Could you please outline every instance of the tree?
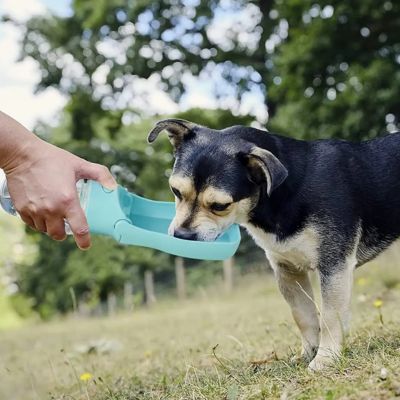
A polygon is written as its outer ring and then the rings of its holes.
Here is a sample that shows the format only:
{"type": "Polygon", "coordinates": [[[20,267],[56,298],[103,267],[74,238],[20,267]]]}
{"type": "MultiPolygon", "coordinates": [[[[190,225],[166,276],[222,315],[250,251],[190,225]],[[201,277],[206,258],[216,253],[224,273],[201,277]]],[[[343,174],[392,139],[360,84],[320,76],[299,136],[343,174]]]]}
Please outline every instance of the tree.
{"type": "Polygon", "coordinates": [[[123,116],[128,116],[155,107],[147,102],[144,94],[138,88],[141,79],[150,79],[158,84],[173,100],[178,101],[186,91],[189,77],[196,76],[213,83],[211,89],[215,97],[221,99],[221,105],[229,97],[234,96],[239,100],[247,93],[257,93],[263,103],[269,66],[264,45],[278,21],[269,17],[272,1],[258,1],[234,0],[230,2],[209,1],[169,0],[163,2],[114,0],[107,1],[75,0],[72,4],[72,15],[67,17],[51,16],[40,16],[32,18],[26,25],[22,48],[21,58],[32,57],[40,65],[41,78],[36,89],[41,90],[50,86],[55,87],[71,99],[68,107],[71,114],[71,127],[74,139],[95,137],[94,122],[104,116],[105,111],[115,110],[113,126],[117,130],[123,116]]]}
{"type": "Polygon", "coordinates": [[[357,140],[374,137],[384,132],[385,128],[392,132],[399,127],[400,107],[400,43],[398,34],[400,27],[400,3],[390,1],[376,2],[372,0],[353,2],[339,0],[324,2],[290,0],[276,3],[280,18],[286,21],[289,28],[287,38],[275,49],[273,57],[275,78],[269,89],[269,98],[279,106],[271,124],[273,128],[291,135],[309,139],[334,137],[357,140]]]}
{"type": "Polygon", "coordinates": [[[239,101],[233,107],[237,111],[248,94],[258,95],[259,102],[267,104],[272,128],[293,136],[305,138],[337,137],[353,139],[377,136],[386,126],[390,130],[396,130],[400,113],[398,94],[400,86],[399,68],[400,56],[398,33],[400,26],[400,5],[390,0],[382,2],[370,0],[349,3],[343,0],[323,1],[277,0],[273,1],[233,0],[225,2],[198,0],[168,0],[163,2],[115,0],[107,1],[75,0],[72,5],[72,15],[67,17],[35,17],[28,22],[23,42],[22,57],[33,57],[40,65],[42,75],[37,89],[54,86],[70,97],[71,127],[75,137],[94,135],[93,123],[107,111],[114,110],[110,131],[117,131],[123,117],[152,107],[135,88],[143,78],[156,82],[173,100],[178,101],[186,93],[189,76],[197,77],[210,86],[212,94],[224,105],[231,96],[239,101]]]}

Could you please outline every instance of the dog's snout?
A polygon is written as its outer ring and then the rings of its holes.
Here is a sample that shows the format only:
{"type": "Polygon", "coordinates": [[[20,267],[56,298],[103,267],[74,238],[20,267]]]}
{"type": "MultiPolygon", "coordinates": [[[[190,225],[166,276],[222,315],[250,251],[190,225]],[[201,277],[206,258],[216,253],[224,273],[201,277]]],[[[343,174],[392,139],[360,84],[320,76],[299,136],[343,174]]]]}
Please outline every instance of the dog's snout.
{"type": "Polygon", "coordinates": [[[197,233],[192,231],[188,229],[182,228],[176,228],[174,231],[174,237],[187,240],[197,240],[198,236],[197,233]]]}

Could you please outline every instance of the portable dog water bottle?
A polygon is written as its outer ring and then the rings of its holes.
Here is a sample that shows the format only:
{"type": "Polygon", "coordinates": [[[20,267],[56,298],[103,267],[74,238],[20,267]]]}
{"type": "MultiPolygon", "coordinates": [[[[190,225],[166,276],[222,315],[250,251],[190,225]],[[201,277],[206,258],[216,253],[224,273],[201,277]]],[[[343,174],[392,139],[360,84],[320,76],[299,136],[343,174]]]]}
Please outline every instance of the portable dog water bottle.
{"type": "Polygon", "coordinates": [[[213,260],[221,260],[231,257],[236,251],[240,242],[240,231],[237,225],[232,226],[215,241],[211,242],[184,240],[168,235],[168,227],[175,214],[175,204],[171,202],[165,202],[149,200],[129,192],[124,188],[120,186],[115,190],[109,191],[96,182],[87,180],[88,187],[85,196],[85,210],[91,232],[112,236],[121,244],[134,245],[153,248],[175,255],[194,259],[213,260]]]}
{"type": "MultiPolygon", "coordinates": [[[[78,181],[77,188],[81,205],[85,212],[91,233],[111,236],[121,244],[142,246],[157,249],[175,255],[189,258],[207,260],[223,260],[232,256],[236,251],[240,242],[240,231],[237,225],[232,226],[215,241],[211,242],[184,240],[168,235],[168,227],[175,214],[175,204],[171,202],[165,202],[149,200],[129,192],[121,186],[114,190],[108,190],[95,181],[78,181]]],[[[0,191],[0,201],[3,208],[11,214],[16,215],[5,182],[3,182],[3,187],[0,191]]]]}

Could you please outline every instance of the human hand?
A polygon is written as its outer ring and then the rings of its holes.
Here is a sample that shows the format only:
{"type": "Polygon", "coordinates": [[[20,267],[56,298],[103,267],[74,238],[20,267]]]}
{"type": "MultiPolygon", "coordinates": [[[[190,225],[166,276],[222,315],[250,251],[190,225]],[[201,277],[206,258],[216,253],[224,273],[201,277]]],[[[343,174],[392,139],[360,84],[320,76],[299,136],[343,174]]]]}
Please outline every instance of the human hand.
{"type": "Polygon", "coordinates": [[[92,179],[97,181],[102,185],[110,189],[116,188],[117,184],[108,169],[104,166],[89,162],[57,147],[43,141],[32,135],[20,150],[13,155],[3,167],[7,178],[8,187],[16,209],[25,223],[38,231],[45,232],[52,238],[56,240],[64,240],[66,236],[65,230],[64,219],[68,221],[78,247],[82,249],[90,248],[90,238],[89,229],[85,215],[80,205],[75,183],[80,179],[92,179]]]}

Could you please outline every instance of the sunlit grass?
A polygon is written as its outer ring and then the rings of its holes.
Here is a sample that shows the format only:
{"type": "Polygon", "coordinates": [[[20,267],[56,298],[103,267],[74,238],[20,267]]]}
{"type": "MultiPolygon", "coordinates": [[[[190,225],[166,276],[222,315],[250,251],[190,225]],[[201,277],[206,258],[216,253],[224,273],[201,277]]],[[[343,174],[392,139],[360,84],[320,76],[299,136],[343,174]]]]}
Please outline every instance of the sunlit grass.
{"type": "Polygon", "coordinates": [[[0,333],[0,398],[22,400],[54,398],[59,399],[127,400],[134,399],[317,399],[334,399],[391,398],[400,392],[400,287],[395,282],[400,270],[395,264],[396,257],[390,253],[387,257],[356,272],[353,299],[353,319],[352,330],[343,354],[331,368],[318,374],[308,372],[306,366],[292,361],[299,349],[300,341],[288,308],[278,291],[271,275],[254,276],[241,279],[232,294],[226,294],[218,287],[199,291],[196,297],[181,303],[172,300],[163,302],[149,310],[143,309],[134,311],[131,315],[122,315],[111,318],[85,320],[71,319],[0,333]]]}

